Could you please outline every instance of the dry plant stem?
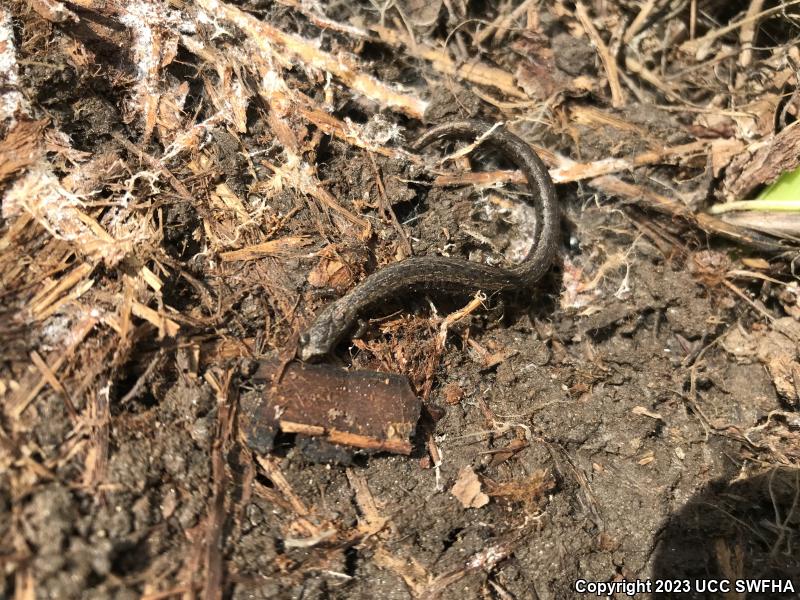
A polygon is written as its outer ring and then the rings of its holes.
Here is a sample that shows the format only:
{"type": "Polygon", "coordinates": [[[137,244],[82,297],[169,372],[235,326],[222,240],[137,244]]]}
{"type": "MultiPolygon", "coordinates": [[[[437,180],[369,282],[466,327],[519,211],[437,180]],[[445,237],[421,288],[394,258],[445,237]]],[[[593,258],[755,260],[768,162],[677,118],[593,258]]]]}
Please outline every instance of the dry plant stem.
{"type": "Polygon", "coordinates": [[[145,370],[128,392],[120,400],[118,404],[121,406],[125,406],[129,402],[137,397],[161,360],[165,351],[161,348],[151,360],[145,370]]]}
{"type": "Polygon", "coordinates": [[[48,366],[38,353],[35,350],[30,353],[31,362],[37,367],[46,381],[63,399],[69,415],[72,421],[76,422],[78,418],[78,414],[69,394],[53,372],[48,366]]]}
{"type": "MultiPolygon", "coordinates": [[[[535,150],[547,163],[560,165],[549,170],[550,175],[555,183],[565,183],[579,181],[623,171],[628,171],[640,166],[661,163],[668,159],[679,158],[684,159],[705,154],[710,144],[707,140],[702,140],[690,143],[646,152],[629,157],[603,159],[589,163],[576,163],[566,157],[552,153],[543,148],[533,146],[535,150]]],[[[524,184],[525,180],[519,171],[483,171],[485,172],[451,174],[438,176],[433,183],[439,186],[473,184],[491,185],[501,183],[515,183],[524,184]]]]}
{"type": "Polygon", "coordinates": [[[43,320],[49,316],[56,309],[62,305],[61,300],[65,298],[68,291],[74,288],[87,278],[94,268],[90,263],[84,262],[62,277],[52,288],[46,287],[43,289],[32,298],[29,305],[29,310],[32,316],[38,320],[43,320]]]}
{"type": "Polygon", "coordinates": [[[297,433],[310,436],[323,436],[326,441],[338,445],[364,449],[381,452],[390,452],[409,455],[413,448],[410,443],[396,440],[379,440],[365,436],[333,429],[329,430],[324,427],[310,425],[291,421],[284,419],[280,421],[281,431],[285,433],[297,433]]]}
{"type": "Polygon", "coordinates": [[[313,241],[311,237],[305,236],[291,236],[289,237],[272,240],[235,250],[224,252],[219,255],[221,260],[225,262],[243,261],[252,260],[266,256],[279,256],[289,254],[299,248],[310,245],[313,241]]]}
{"type": "Polygon", "coordinates": [[[282,493],[284,497],[289,503],[297,516],[302,517],[309,515],[309,510],[301,499],[296,495],[288,481],[282,472],[276,460],[271,457],[256,456],[256,460],[264,470],[266,475],[278,490],[282,493]]]}
{"type": "Polygon", "coordinates": [[[724,279],[723,278],[722,284],[733,292],[748,304],[769,322],[773,322],[776,318],[767,312],[767,311],[752,300],[738,287],[729,281],[724,279]]]}
{"type": "Polygon", "coordinates": [[[375,178],[382,212],[388,214],[390,220],[397,233],[406,256],[413,256],[413,249],[407,235],[397,217],[386,194],[385,189],[378,166],[372,153],[367,152],[375,178]]]}
{"type": "Polygon", "coordinates": [[[701,48],[726,35],[729,33],[750,23],[758,21],[766,17],[783,12],[788,7],[800,4],[800,0],[790,0],[755,14],[751,14],[740,20],[718,29],[714,29],[710,31],[702,37],[690,40],[681,44],[680,50],[693,54],[701,48]]]}
{"type": "Polygon", "coordinates": [[[493,21],[475,33],[473,37],[473,43],[479,45],[494,34],[497,29],[509,16],[504,11],[504,7],[500,7],[498,14],[493,21]]]}
{"type": "MultiPolygon", "coordinates": [[[[684,104],[684,102],[676,90],[669,85],[665,83],[654,73],[643,65],[629,54],[625,54],[625,67],[629,72],[637,75],[646,82],[664,94],[669,99],[684,104]]],[[[683,106],[679,107],[682,111],[683,106]]]]}
{"type": "MultiPolygon", "coordinates": [[[[40,375],[39,377],[31,377],[24,380],[15,394],[6,405],[7,415],[13,419],[18,419],[25,410],[38,394],[47,382],[46,378],[40,375]]],[[[51,353],[57,356],[49,365],[49,371],[55,374],[66,361],[73,356],[77,348],[97,323],[96,319],[89,317],[78,323],[69,334],[70,343],[65,349],[51,353]]]]}
{"type": "Polygon", "coordinates": [[[371,29],[377,33],[382,41],[396,48],[406,46],[408,50],[406,54],[429,62],[434,70],[446,75],[475,84],[495,87],[509,97],[528,100],[528,95],[519,89],[512,74],[480,62],[461,65],[457,64],[445,51],[432,48],[419,42],[413,51],[405,37],[393,29],[372,25],[371,29]]]}
{"type": "Polygon", "coordinates": [[[464,307],[447,316],[442,322],[439,328],[439,332],[436,338],[434,350],[427,362],[424,383],[421,396],[425,402],[429,399],[438,365],[445,347],[448,330],[454,323],[468,316],[480,308],[486,300],[486,296],[482,293],[478,292],[472,300],[464,307]]]}
{"type": "Polygon", "coordinates": [[[272,43],[280,46],[309,67],[330,73],[339,79],[352,90],[379,103],[382,107],[397,110],[413,118],[421,119],[427,107],[427,102],[396,89],[376,79],[361,72],[361,67],[352,57],[334,56],[319,49],[314,42],[294,35],[288,34],[248,14],[236,7],[218,0],[198,0],[198,4],[211,14],[223,17],[244,31],[256,46],[264,50],[265,44],[272,43]]]}
{"type": "Polygon", "coordinates": [[[688,251],[687,247],[681,240],[657,227],[656,222],[648,219],[644,215],[636,214],[640,212],[630,207],[624,211],[627,217],[641,233],[647,236],[657,247],[661,251],[663,255],[668,257],[675,254],[676,250],[682,255],[686,255],[688,251]]]}
{"type": "Polygon", "coordinates": [[[759,21],[758,16],[762,11],[764,4],[764,0],[751,0],[745,18],[745,23],[740,32],[739,40],[741,48],[741,52],[739,56],[739,65],[742,69],[746,69],[752,63],[752,44],[755,36],[759,21]]]}
{"type": "Polygon", "coordinates": [[[593,128],[602,127],[609,127],[635,136],[650,148],[656,147],[660,149],[664,148],[660,142],[652,138],[646,128],[629,122],[624,116],[619,116],[611,113],[604,108],[588,105],[577,105],[570,108],[568,114],[568,118],[573,122],[593,128]]]}
{"type": "Polygon", "coordinates": [[[702,213],[695,214],[686,206],[673,199],[644,188],[623,181],[611,175],[607,175],[588,181],[590,185],[612,196],[618,196],[642,205],[644,207],[684,219],[710,234],[721,236],[747,246],[770,252],[785,250],[784,246],[770,238],[727,223],[709,215],[702,213]]]}
{"type": "Polygon", "coordinates": [[[300,0],[277,0],[278,3],[291,8],[308,18],[311,23],[324,30],[332,30],[352,37],[357,39],[374,40],[374,38],[365,30],[355,26],[335,21],[325,16],[315,12],[310,7],[310,3],[300,0]]]}
{"type": "Polygon", "coordinates": [[[506,36],[514,21],[524,14],[537,0],[525,0],[507,15],[501,14],[488,26],[476,34],[474,38],[474,44],[482,44],[488,37],[493,36],[493,42],[497,44],[501,43],[506,36]]]}
{"type": "MultiPolygon", "coordinates": [[[[212,385],[217,391],[217,400],[218,414],[216,431],[212,446],[212,494],[206,523],[204,564],[205,568],[205,578],[203,590],[203,600],[221,600],[223,591],[222,538],[226,515],[225,508],[225,490],[227,482],[224,453],[229,442],[233,425],[233,417],[232,404],[229,397],[232,372],[228,371],[222,374],[223,382],[215,381],[212,385]]],[[[208,372],[205,379],[211,384],[216,378],[208,372]]]]}
{"type": "Polygon", "coordinates": [[[444,348],[448,330],[453,324],[475,312],[482,307],[486,300],[486,295],[479,291],[468,304],[462,308],[448,315],[442,322],[439,328],[439,333],[437,337],[437,348],[442,349],[444,348]]]}
{"type": "Polygon", "coordinates": [[[619,80],[619,75],[615,59],[592,22],[583,3],[579,1],[576,4],[575,13],[580,22],[590,39],[593,45],[597,51],[607,76],[611,93],[613,108],[620,108],[625,105],[626,99],[619,80]]]}
{"type": "Polygon", "coordinates": [[[782,213],[758,211],[735,211],[724,214],[721,218],[727,223],[740,227],[753,230],[792,242],[796,245],[800,245],[800,212],[794,213],[782,213]]]}
{"type": "Polygon", "coordinates": [[[639,12],[627,29],[623,37],[623,43],[627,44],[639,33],[655,7],[658,1],[659,0],[646,0],[639,10],[639,12]]]}

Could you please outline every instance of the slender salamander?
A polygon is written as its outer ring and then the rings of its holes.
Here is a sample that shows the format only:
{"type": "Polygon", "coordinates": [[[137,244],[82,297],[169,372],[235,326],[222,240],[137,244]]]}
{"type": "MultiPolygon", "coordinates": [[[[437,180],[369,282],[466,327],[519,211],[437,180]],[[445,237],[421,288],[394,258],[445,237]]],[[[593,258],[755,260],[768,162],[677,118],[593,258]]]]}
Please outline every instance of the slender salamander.
{"type": "Polygon", "coordinates": [[[496,149],[523,173],[531,190],[531,202],[536,212],[536,221],[532,247],[525,259],[518,264],[507,268],[496,267],[458,258],[435,256],[411,257],[385,267],[370,275],[344,296],[325,307],[299,339],[298,357],[305,361],[320,358],[329,353],[368,309],[399,294],[422,290],[436,290],[469,293],[531,287],[548,271],[555,256],[559,226],[558,208],[554,186],[545,166],[529,145],[517,136],[500,128],[492,130],[489,124],[474,119],[437,125],[411,144],[411,150],[419,151],[434,142],[451,139],[478,138],[485,136],[482,142],[496,149]]]}

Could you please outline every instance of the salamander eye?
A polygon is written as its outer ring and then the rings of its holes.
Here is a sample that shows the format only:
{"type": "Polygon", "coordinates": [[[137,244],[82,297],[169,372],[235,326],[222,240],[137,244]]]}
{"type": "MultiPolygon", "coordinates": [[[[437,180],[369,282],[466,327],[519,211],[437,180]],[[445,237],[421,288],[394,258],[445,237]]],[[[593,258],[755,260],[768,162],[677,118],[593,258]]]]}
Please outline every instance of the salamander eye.
{"type": "Polygon", "coordinates": [[[303,346],[307,345],[310,341],[310,336],[308,332],[304,332],[306,333],[302,333],[299,337],[299,344],[303,346]]]}

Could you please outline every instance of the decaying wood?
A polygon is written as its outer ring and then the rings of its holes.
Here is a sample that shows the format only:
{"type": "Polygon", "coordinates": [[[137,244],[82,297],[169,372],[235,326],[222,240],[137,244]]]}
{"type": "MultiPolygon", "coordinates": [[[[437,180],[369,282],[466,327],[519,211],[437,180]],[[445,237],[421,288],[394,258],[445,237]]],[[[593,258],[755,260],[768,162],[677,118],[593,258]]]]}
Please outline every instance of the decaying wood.
{"type": "Polygon", "coordinates": [[[753,143],[731,161],[726,171],[722,189],[724,195],[727,200],[747,200],[749,194],[760,186],[774,182],[782,173],[791,172],[800,165],[800,124],[794,123],[782,131],[753,143]]]}
{"type": "Polygon", "coordinates": [[[43,137],[45,128],[48,123],[46,119],[35,121],[19,121],[0,142],[0,185],[14,176],[36,163],[43,152],[43,137]]]}
{"type": "Polygon", "coordinates": [[[263,397],[247,416],[245,428],[250,445],[263,451],[270,448],[277,431],[323,437],[333,443],[376,451],[386,451],[407,454],[412,450],[411,441],[421,409],[420,401],[411,390],[406,378],[391,374],[362,371],[345,372],[327,365],[308,365],[290,362],[283,370],[278,362],[262,362],[253,378],[267,382],[263,397]]]}
{"type": "Polygon", "coordinates": [[[232,372],[228,371],[222,374],[222,381],[207,373],[206,379],[217,391],[217,406],[218,410],[216,428],[212,450],[212,493],[205,528],[204,545],[204,556],[205,578],[203,588],[203,600],[222,600],[223,590],[222,537],[226,518],[225,505],[227,478],[224,454],[231,436],[234,413],[230,396],[232,372]]]}
{"type": "MultiPolygon", "coordinates": [[[[72,331],[68,339],[68,344],[62,349],[54,352],[45,359],[49,372],[57,374],[61,366],[71,358],[76,349],[96,324],[97,320],[89,316],[78,323],[72,331]]],[[[18,390],[11,398],[5,409],[8,415],[12,418],[18,419],[25,410],[47,383],[47,379],[42,374],[37,375],[30,375],[22,381],[18,390]]]]}
{"type": "Polygon", "coordinates": [[[323,70],[337,77],[352,90],[356,91],[386,107],[398,110],[412,117],[421,118],[425,111],[427,103],[400,92],[384,83],[363,73],[354,58],[343,55],[333,56],[319,49],[313,42],[284,32],[263,21],[258,20],[238,8],[218,0],[199,0],[199,5],[212,14],[222,16],[247,32],[253,42],[259,46],[271,43],[277,44],[287,52],[304,62],[311,68],[323,70]]]}
{"type": "Polygon", "coordinates": [[[18,64],[14,33],[12,25],[12,16],[10,10],[4,6],[0,6],[0,64],[2,68],[0,72],[0,135],[5,135],[7,127],[13,127],[18,117],[29,118],[30,108],[27,101],[20,90],[19,68],[18,64]]]}

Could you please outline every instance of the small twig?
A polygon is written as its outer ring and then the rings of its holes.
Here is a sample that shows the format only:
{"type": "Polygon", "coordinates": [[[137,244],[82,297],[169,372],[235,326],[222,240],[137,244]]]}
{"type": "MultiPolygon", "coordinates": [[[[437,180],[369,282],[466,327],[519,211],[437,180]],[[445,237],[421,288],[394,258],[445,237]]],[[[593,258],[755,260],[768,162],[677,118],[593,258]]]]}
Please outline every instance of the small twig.
{"type": "Polygon", "coordinates": [[[575,13],[580,22],[598,53],[605,70],[608,80],[612,98],[612,107],[619,108],[625,105],[625,96],[619,80],[619,75],[615,59],[614,58],[597,30],[594,26],[583,3],[579,1],[576,2],[575,13]]]}
{"type": "Polygon", "coordinates": [[[152,359],[142,374],[127,393],[120,399],[119,404],[120,406],[124,406],[129,402],[137,397],[144,385],[145,385],[164,354],[164,350],[160,349],[152,359]]]}
{"type": "Polygon", "coordinates": [[[39,370],[43,377],[58,394],[63,398],[68,414],[73,422],[77,421],[78,414],[69,394],[54,373],[38,353],[34,350],[30,355],[31,361],[39,370]]]}
{"type": "Polygon", "coordinates": [[[205,543],[205,579],[202,596],[206,600],[221,600],[223,592],[222,538],[226,515],[225,508],[225,490],[227,482],[225,452],[232,430],[233,412],[229,395],[231,387],[232,371],[228,371],[223,374],[223,381],[218,381],[210,372],[206,373],[206,381],[215,388],[217,395],[217,425],[212,447],[212,493],[206,522],[205,543]]]}
{"type": "MultiPolygon", "coordinates": [[[[515,77],[511,73],[491,66],[482,62],[478,62],[460,65],[445,52],[418,42],[416,52],[408,52],[409,56],[428,61],[433,69],[445,75],[449,75],[474,84],[491,86],[500,90],[508,96],[516,99],[529,100],[528,95],[518,88],[515,77]]],[[[381,39],[385,43],[398,48],[406,45],[405,38],[395,30],[375,25],[370,27],[381,39]]]]}
{"type": "Polygon", "coordinates": [[[628,44],[641,30],[647,20],[650,16],[658,1],[659,0],[647,0],[640,9],[639,12],[627,29],[623,37],[623,43],[628,44]]]}
{"type": "Polygon", "coordinates": [[[746,69],[751,64],[753,53],[752,44],[755,36],[759,21],[757,17],[762,11],[764,4],[764,0],[751,0],[744,20],[746,21],[740,32],[739,40],[741,49],[739,57],[739,65],[742,69],[746,69]]]}
{"type": "Polygon", "coordinates": [[[536,0],[525,0],[512,11],[506,15],[501,13],[494,21],[475,35],[474,40],[475,44],[480,44],[493,35],[493,43],[500,43],[505,37],[510,29],[513,22],[528,10],[529,7],[533,5],[536,0]]]}
{"type": "Polygon", "coordinates": [[[399,221],[387,197],[384,185],[376,162],[372,152],[367,152],[373,171],[378,189],[379,200],[382,211],[388,215],[401,241],[406,257],[413,256],[413,249],[408,238],[399,221]]]}
{"type": "Polygon", "coordinates": [[[787,8],[796,4],[800,4],[800,0],[790,0],[789,2],[783,3],[752,15],[749,14],[744,18],[721,28],[712,30],[700,38],[692,39],[683,43],[679,48],[685,52],[693,54],[703,47],[708,45],[717,39],[726,35],[731,32],[752,22],[758,21],[766,17],[783,12],[787,8]]]}
{"type": "Polygon", "coordinates": [[[755,310],[770,322],[774,322],[775,317],[767,312],[766,310],[751,299],[735,285],[729,281],[723,279],[722,284],[732,291],[747,303],[755,310]]]}
{"type": "Polygon", "coordinates": [[[485,294],[478,292],[468,304],[462,308],[450,314],[444,318],[439,328],[439,333],[437,337],[437,347],[440,349],[444,348],[448,330],[453,324],[474,312],[486,302],[486,298],[485,294]]]}
{"type": "MultiPolygon", "coordinates": [[[[555,183],[575,182],[620,172],[625,172],[637,167],[664,162],[673,162],[707,154],[710,142],[703,139],[689,143],[645,152],[628,157],[602,159],[587,163],[578,163],[564,156],[551,153],[549,158],[541,148],[534,148],[546,162],[558,164],[555,168],[550,168],[550,175],[555,183]]],[[[434,186],[446,186],[470,184],[487,186],[505,183],[525,184],[525,177],[519,171],[482,171],[440,175],[434,181],[434,186]]]]}
{"type": "Polygon", "coordinates": [[[664,94],[668,98],[674,101],[679,102],[683,105],[684,103],[680,95],[670,86],[662,81],[658,76],[629,54],[626,54],[624,60],[626,69],[631,73],[637,75],[646,82],[664,94]]]}
{"type": "Polygon", "coordinates": [[[748,246],[771,252],[784,249],[782,245],[770,238],[723,221],[705,213],[694,214],[685,204],[646,188],[629,183],[611,175],[607,175],[589,180],[590,185],[610,195],[617,196],[638,203],[647,208],[676,217],[684,218],[692,224],[711,234],[718,235],[748,246]]]}
{"type": "Polygon", "coordinates": [[[299,496],[297,496],[274,458],[263,456],[257,456],[256,459],[259,464],[264,470],[266,475],[274,485],[277,490],[279,490],[290,504],[293,510],[298,517],[304,517],[309,515],[309,510],[299,496]]]}

